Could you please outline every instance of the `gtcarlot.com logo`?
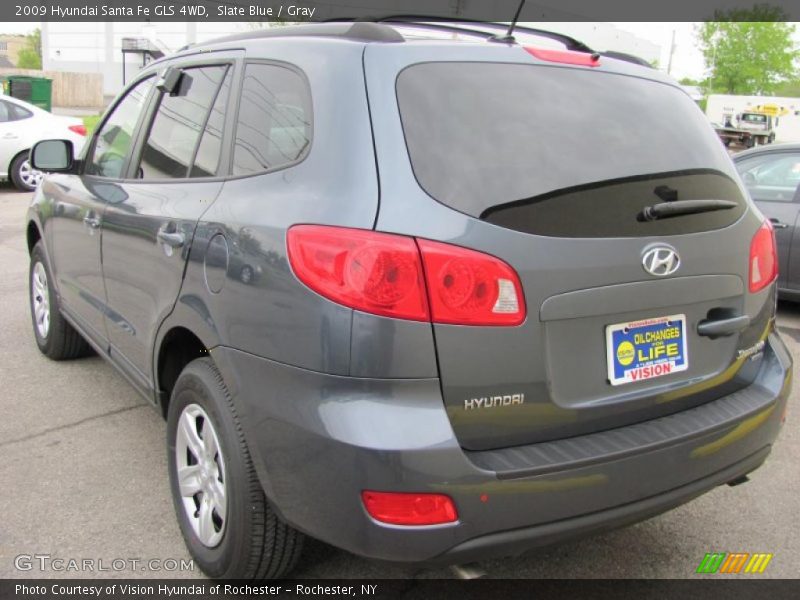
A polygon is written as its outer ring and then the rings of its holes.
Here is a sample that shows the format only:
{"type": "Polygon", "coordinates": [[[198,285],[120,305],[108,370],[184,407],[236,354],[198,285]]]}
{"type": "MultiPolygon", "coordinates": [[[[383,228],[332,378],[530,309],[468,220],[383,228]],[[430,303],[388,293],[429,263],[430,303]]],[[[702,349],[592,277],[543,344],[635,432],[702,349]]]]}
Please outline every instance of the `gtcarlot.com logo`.
{"type": "Polygon", "coordinates": [[[759,574],[764,572],[774,555],[770,553],[730,553],[719,552],[715,553],[707,553],[696,570],[697,573],[706,574],[759,574]]]}
{"type": "Polygon", "coordinates": [[[90,572],[152,571],[157,572],[194,571],[194,564],[192,559],[156,558],[147,559],[135,558],[115,558],[111,559],[95,558],[73,558],[57,557],[47,554],[20,554],[14,558],[14,567],[20,571],[34,571],[73,572],[77,573],[90,572]]]}

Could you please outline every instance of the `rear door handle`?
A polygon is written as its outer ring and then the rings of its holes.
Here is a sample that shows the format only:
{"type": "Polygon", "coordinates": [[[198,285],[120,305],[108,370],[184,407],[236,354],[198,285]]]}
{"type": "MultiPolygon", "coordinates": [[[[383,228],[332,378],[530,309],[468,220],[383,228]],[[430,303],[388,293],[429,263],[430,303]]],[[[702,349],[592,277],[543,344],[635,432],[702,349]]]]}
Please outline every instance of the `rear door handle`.
{"type": "Polygon", "coordinates": [[[729,336],[739,332],[749,326],[750,322],[750,317],[745,315],[728,318],[712,320],[705,320],[698,323],[697,330],[698,335],[712,338],[729,336]]]}
{"type": "Polygon", "coordinates": [[[83,220],[84,224],[92,229],[96,229],[100,227],[101,223],[100,217],[99,219],[94,213],[90,213],[85,216],[83,220]]]}
{"type": "Polygon", "coordinates": [[[185,235],[181,232],[169,232],[164,228],[160,228],[157,233],[157,237],[158,241],[174,248],[178,248],[183,246],[185,242],[185,235]]]}
{"type": "Polygon", "coordinates": [[[783,222],[776,218],[770,218],[769,220],[771,224],[774,229],[782,229],[787,228],[790,226],[788,224],[783,222]]]}

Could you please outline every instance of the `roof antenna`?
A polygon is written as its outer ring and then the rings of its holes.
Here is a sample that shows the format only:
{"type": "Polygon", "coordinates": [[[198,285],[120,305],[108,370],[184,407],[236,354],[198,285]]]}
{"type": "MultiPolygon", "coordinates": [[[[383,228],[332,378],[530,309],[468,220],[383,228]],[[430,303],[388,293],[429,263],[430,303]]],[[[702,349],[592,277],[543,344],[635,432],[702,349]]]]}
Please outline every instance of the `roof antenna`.
{"type": "Polygon", "coordinates": [[[521,0],[519,4],[513,19],[505,35],[501,36],[494,36],[488,39],[489,41],[512,44],[516,42],[513,32],[525,4],[526,0],[521,0]]]}

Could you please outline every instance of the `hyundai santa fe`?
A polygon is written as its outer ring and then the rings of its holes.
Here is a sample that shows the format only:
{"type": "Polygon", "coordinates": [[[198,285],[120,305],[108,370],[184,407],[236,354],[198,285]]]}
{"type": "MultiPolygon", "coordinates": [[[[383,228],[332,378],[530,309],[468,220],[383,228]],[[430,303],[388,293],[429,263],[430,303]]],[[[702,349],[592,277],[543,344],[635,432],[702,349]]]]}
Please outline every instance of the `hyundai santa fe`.
{"type": "Polygon", "coordinates": [[[428,564],[470,562],[635,522],[673,508],[719,485],[740,483],[767,458],[783,421],[791,382],[791,358],[775,329],[777,260],[773,230],[751,201],[735,168],[701,111],[671,78],[631,57],[593,51],[574,39],[530,29],[505,37],[495,24],[454,25],[395,22],[347,22],[276,28],[194,45],[144,68],[107,111],[78,160],[65,140],[42,141],[31,152],[34,168],[49,172],[33,198],[27,222],[33,331],[41,352],[58,361],[96,351],[166,416],[168,469],[177,520],[192,557],[210,577],[282,577],[297,564],[305,535],[374,559],[428,564]]]}

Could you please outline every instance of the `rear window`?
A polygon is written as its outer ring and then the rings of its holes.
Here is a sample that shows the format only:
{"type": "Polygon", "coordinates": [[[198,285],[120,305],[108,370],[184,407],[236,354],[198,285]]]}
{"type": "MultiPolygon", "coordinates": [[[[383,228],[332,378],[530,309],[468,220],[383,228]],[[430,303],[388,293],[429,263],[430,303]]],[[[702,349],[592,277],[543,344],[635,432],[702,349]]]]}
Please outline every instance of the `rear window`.
{"type": "Polygon", "coordinates": [[[459,211],[508,228],[541,235],[584,237],[667,235],[715,229],[734,223],[747,208],[731,163],[704,115],[685,93],[669,85],[635,77],[578,69],[507,63],[422,63],[406,68],[397,78],[397,96],[411,164],[419,184],[433,198],[459,211]],[[736,208],[643,222],[636,219],[645,206],[676,200],[713,199],[736,201],[736,208]]]}

